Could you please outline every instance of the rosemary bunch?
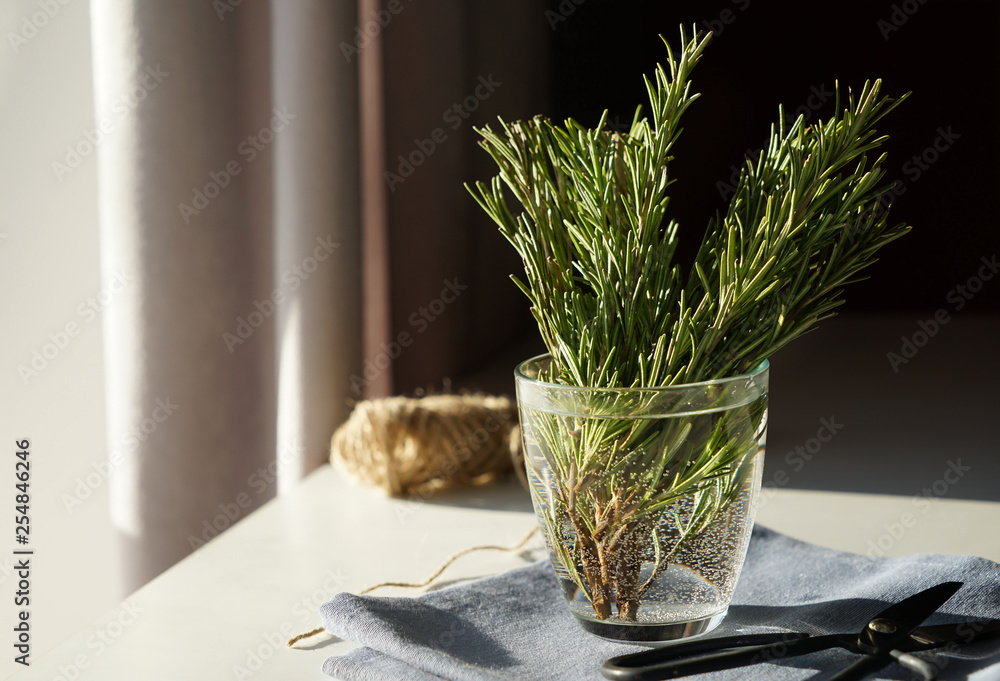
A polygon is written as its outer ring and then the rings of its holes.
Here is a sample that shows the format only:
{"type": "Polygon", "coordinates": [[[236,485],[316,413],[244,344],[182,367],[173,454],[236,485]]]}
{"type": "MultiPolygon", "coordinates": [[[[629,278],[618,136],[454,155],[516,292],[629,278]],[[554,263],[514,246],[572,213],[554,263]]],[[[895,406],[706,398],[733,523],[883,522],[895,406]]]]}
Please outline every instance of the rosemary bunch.
{"type": "Polygon", "coordinates": [[[607,112],[592,130],[569,118],[563,127],[541,117],[476,130],[500,171],[490,184],[477,183],[473,195],[521,255],[526,279],[513,278],[529,299],[546,346],[556,362],[555,381],[595,387],[656,387],[738,374],[753,367],[824,318],[842,303],[842,286],[860,279],[859,272],[874,261],[877,249],[908,232],[906,225],[890,226],[879,201],[889,187],[882,183],[884,155],[872,156],[886,138],[877,137],[873,125],[902,101],[880,97],[881,81],[867,82],[858,96],[849,95],[847,107],[828,120],[807,126],[801,116],[789,127],[772,127],[769,144],[758,159],[747,159],[727,211],[710,219],[697,257],[687,276],[674,258],[678,235],[678,223],[667,218],[670,152],[680,132],[679,120],[698,95],[691,92],[689,77],[709,38],[687,37],[681,29],[682,49],[677,56],[668,45],[667,70],[661,64],[646,82],[651,117],[645,118],[639,106],[627,135],[603,130],[607,112]],[[523,209],[515,215],[506,204],[505,187],[523,209]]]}
{"type": "MultiPolygon", "coordinates": [[[[876,135],[874,125],[900,103],[881,96],[881,81],[868,83],[842,107],[838,92],[835,116],[808,126],[802,119],[772,127],[769,145],[757,158],[747,158],[727,210],[709,219],[696,260],[686,270],[674,259],[680,226],[668,216],[671,151],[681,131],[679,120],[695,99],[689,78],[709,40],[681,30],[681,49],[676,53],[666,41],[667,60],[645,79],[650,115],[638,108],[627,134],[604,130],[607,112],[593,129],[570,119],[560,126],[542,117],[476,129],[500,172],[490,181],[468,189],[522,257],[526,277],[513,279],[527,297],[552,361],[544,378],[556,383],[597,388],[655,388],[736,375],[751,370],[776,351],[834,313],[845,285],[857,280],[882,246],[906,233],[908,226],[891,226],[882,205],[885,155],[877,151],[885,139],[876,135]],[[509,196],[521,207],[512,211],[509,196]]],[[[642,596],[683,546],[703,535],[745,489],[744,481],[756,471],[756,453],[766,416],[765,398],[742,410],[688,419],[599,419],[550,414],[530,425],[553,477],[544,525],[553,554],[588,598],[598,619],[609,618],[616,603],[620,620],[635,621],[642,596]]]]}

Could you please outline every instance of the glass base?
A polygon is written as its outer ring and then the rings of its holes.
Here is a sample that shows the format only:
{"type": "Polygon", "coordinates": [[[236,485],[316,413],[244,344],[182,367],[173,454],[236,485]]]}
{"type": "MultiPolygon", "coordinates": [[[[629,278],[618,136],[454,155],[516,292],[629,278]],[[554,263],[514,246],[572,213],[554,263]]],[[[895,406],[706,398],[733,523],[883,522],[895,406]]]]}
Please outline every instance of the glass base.
{"type": "Polygon", "coordinates": [[[609,641],[633,643],[652,646],[667,645],[672,642],[708,633],[718,627],[724,619],[728,610],[713,615],[691,621],[657,624],[635,624],[613,620],[605,621],[581,617],[573,613],[581,627],[590,634],[609,641]]]}

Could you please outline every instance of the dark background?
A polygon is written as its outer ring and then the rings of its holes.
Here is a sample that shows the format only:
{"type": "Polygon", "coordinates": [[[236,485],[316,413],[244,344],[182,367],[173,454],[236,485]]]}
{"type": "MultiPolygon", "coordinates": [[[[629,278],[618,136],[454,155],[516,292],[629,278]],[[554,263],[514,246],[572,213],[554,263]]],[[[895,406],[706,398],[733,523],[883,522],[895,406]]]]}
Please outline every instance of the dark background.
{"type": "MultiPolygon", "coordinates": [[[[714,28],[716,35],[691,79],[701,97],[684,116],[684,133],[674,150],[672,208],[680,224],[684,252],[692,256],[709,216],[725,206],[716,183],[727,181],[747,151],[762,147],[781,103],[788,112],[806,104],[814,90],[832,92],[835,81],[858,91],[867,79],[883,78],[885,94],[893,97],[912,90],[911,98],[879,125],[888,136],[887,180],[902,180],[907,190],[894,204],[890,218],[915,226],[911,234],[887,247],[869,279],[849,289],[843,311],[939,308],[949,290],[975,274],[980,258],[998,252],[997,212],[989,199],[997,192],[998,33],[1000,2],[964,0],[894,2],[851,0],[827,4],[750,0],[613,2],[608,0],[584,0],[581,4],[550,2],[552,24],[552,115],[559,120],[570,116],[593,126],[606,107],[611,121],[627,127],[637,104],[646,102],[641,74],[650,72],[666,53],[658,34],[678,45],[678,25],[714,28]],[[935,143],[939,128],[961,136],[917,178],[908,161],[935,143]]],[[[1000,310],[1000,286],[988,286],[970,302],[968,310],[1000,310]]],[[[808,120],[829,117],[835,109],[832,96],[808,120]]]]}
{"type": "MultiPolygon", "coordinates": [[[[667,55],[658,34],[678,45],[678,25],[720,28],[692,76],[693,89],[702,95],[686,113],[672,166],[671,214],[680,224],[681,258],[694,256],[710,215],[726,208],[717,183],[728,181],[747,153],[763,146],[782,103],[788,113],[816,100],[815,92],[859,90],[866,80],[882,78],[887,96],[913,95],[878,126],[888,137],[887,182],[901,181],[906,191],[895,200],[890,218],[914,226],[911,233],[883,249],[867,280],[848,287],[840,315],[771,357],[771,402],[765,484],[810,489],[919,495],[958,462],[974,471],[946,490],[950,498],[1000,500],[995,482],[1000,471],[995,425],[998,403],[993,383],[999,375],[1000,276],[988,281],[960,312],[945,296],[977,274],[982,259],[1000,255],[1000,232],[992,199],[998,192],[996,116],[998,112],[1000,4],[991,0],[848,0],[826,4],[746,0],[613,2],[609,0],[549,0],[543,23],[548,59],[544,97],[529,103],[492,99],[475,124],[543,113],[560,120],[570,116],[592,127],[606,108],[612,125],[623,129],[646,98],[642,77],[667,55]],[[787,457],[815,436],[822,419],[834,419],[845,426],[801,471],[787,457]],[[888,360],[941,309],[951,317],[907,364],[893,366],[888,360]],[[933,147],[942,129],[958,138],[916,177],[911,159],[933,147]]],[[[544,351],[524,297],[507,298],[506,274],[520,271],[520,263],[489,221],[474,211],[465,220],[488,259],[479,259],[469,306],[491,332],[461,346],[477,349],[456,381],[459,387],[511,393],[511,370],[518,361],[544,351]]],[[[538,11],[509,33],[512,44],[535,44],[538,11]]],[[[485,180],[496,168],[468,139],[473,176],[485,180]]],[[[398,387],[434,382],[429,371],[414,369],[398,387]]],[[[835,113],[831,96],[807,120],[814,123],[835,113]]]]}
{"type": "MultiPolygon", "coordinates": [[[[642,77],[667,57],[660,33],[677,46],[679,25],[715,30],[716,35],[693,74],[693,89],[702,94],[684,116],[684,131],[674,150],[670,213],[680,224],[681,264],[695,253],[710,217],[727,206],[719,185],[728,182],[747,154],[765,144],[781,103],[789,114],[810,103],[808,123],[834,114],[834,84],[859,91],[867,79],[882,78],[887,96],[913,95],[878,126],[888,139],[887,182],[900,181],[905,192],[895,200],[889,219],[913,225],[912,232],[881,251],[868,280],[847,287],[842,314],[898,318],[898,327],[874,326],[888,334],[876,344],[881,358],[938,309],[955,310],[945,297],[978,273],[982,260],[1000,253],[1000,235],[992,201],[998,189],[996,116],[998,112],[1000,3],[990,0],[846,0],[832,4],[751,0],[518,0],[409,4],[385,32],[386,167],[391,169],[442,121],[442,112],[474,92],[481,77],[489,75],[502,83],[425,163],[388,195],[390,339],[403,331],[413,333],[412,315],[440,293],[443,280],[456,278],[469,287],[394,363],[392,393],[447,387],[511,392],[514,363],[544,350],[525,298],[507,278],[522,269],[515,252],[461,185],[491,178],[496,165],[476,144],[475,126],[545,114],[559,121],[569,116],[593,127],[607,108],[611,125],[624,128],[646,96],[642,77]],[[943,129],[957,136],[946,151],[932,150],[943,129]],[[912,159],[925,154],[934,161],[916,174],[912,159]]],[[[1000,312],[1000,277],[987,282],[959,314],[964,318],[1000,312]]],[[[817,330],[840,328],[833,319],[817,330]]]]}
{"type": "MultiPolygon", "coordinates": [[[[816,91],[859,90],[866,80],[881,78],[888,96],[913,93],[879,128],[888,139],[887,181],[901,180],[906,191],[895,200],[890,218],[914,226],[911,233],[880,251],[880,261],[868,270],[869,279],[847,288],[841,319],[829,320],[772,358],[772,410],[764,484],[792,487],[919,495],[956,461],[975,471],[947,490],[948,497],[997,500],[996,477],[1000,472],[994,428],[997,400],[990,384],[1000,370],[997,353],[1000,277],[987,282],[960,313],[945,297],[976,274],[982,261],[1000,253],[1000,232],[992,200],[998,189],[998,73],[1000,2],[967,0],[849,0],[825,4],[747,0],[617,2],[586,0],[557,23],[551,37],[551,116],[560,119],[571,116],[593,126],[607,107],[611,121],[627,126],[637,105],[646,99],[641,77],[666,56],[658,33],[678,45],[678,25],[720,29],[692,75],[693,87],[702,96],[686,113],[673,164],[672,215],[681,223],[682,255],[693,256],[709,216],[727,206],[718,189],[749,151],[762,147],[783,103],[787,113],[805,105],[816,91]],[[886,357],[943,307],[953,318],[907,365],[891,368],[886,357]],[[813,437],[822,418],[834,418],[846,426],[802,471],[788,463],[787,454],[813,437]],[[911,159],[932,147],[942,130],[958,136],[950,147],[917,174],[911,159]]],[[[807,121],[828,118],[835,110],[832,96],[807,121]]]]}

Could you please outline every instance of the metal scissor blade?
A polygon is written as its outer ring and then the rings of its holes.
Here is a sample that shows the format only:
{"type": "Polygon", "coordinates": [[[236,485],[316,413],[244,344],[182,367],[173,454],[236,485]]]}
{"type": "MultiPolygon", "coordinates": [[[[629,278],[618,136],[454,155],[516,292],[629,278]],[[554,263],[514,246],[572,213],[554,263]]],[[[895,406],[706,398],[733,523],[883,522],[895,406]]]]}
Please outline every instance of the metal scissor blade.
{"type": "Polygon", "coordinates": [[[615,657],[603,662],[600,671],[604,677],[616,681],[653,681],[751,665],[779,658],[802,655],[834,647],[852,648],[853,636],[840,634],[817,636],[801,633],[761,634],[710,639],[678,644],[615,657]]]}
{"type": "Polygon", "coordinates": [[[961,643],[968,644],[978,639],[1000,634],[1000,620],[985,620],[919,627],[910,634],[910,640],[901,647],[909,651],[937,647],[950,643],[961,643]]]}
{"type": "Polygon", "coordinates": [[[886,654],[907,640],[915,629],[961,588],[963,582],[945,582],[908,597],[887,608],[871,619],[859,636],[858,643],[863,652],[882,654],[886,654]]]}

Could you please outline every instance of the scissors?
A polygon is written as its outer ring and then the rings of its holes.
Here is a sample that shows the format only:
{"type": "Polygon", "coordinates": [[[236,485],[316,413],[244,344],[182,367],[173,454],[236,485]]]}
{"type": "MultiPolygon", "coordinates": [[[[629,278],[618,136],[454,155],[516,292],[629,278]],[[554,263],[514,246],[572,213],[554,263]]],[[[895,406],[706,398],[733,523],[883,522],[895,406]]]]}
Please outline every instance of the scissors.
{"type": "Polygon", "coordinates": [[[601,672],[605,678],[615,681],[655,681],[744,666],[786,657],[798,656],[837,647],[863,656],[835,675],[828,677],[828,681],[857,681],[895,662],[915,672],[926,681],[934,681],[938,670],[935,666],[911,653],[974,640],[1000,632],[1000,620],[926,626],[918,626],[942,605],[962,586],[963,582],[946,582],[917,593],[885,609],[865,624],[861,632],[824,635],[799,633],[753,634],[700,639],[611,658],[602,665],[601,672]]]}

